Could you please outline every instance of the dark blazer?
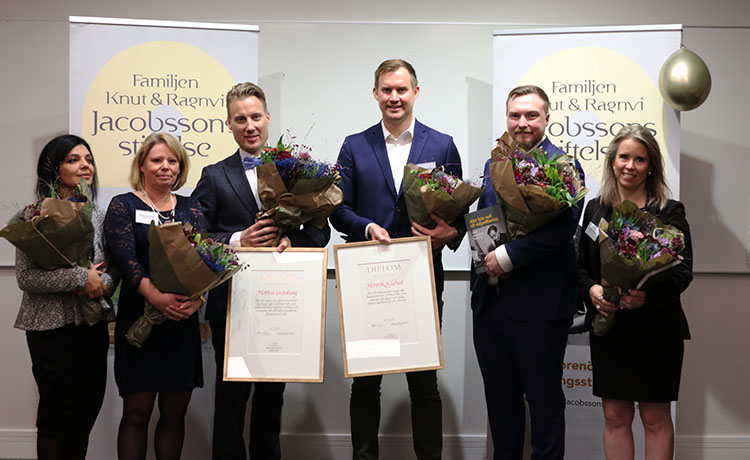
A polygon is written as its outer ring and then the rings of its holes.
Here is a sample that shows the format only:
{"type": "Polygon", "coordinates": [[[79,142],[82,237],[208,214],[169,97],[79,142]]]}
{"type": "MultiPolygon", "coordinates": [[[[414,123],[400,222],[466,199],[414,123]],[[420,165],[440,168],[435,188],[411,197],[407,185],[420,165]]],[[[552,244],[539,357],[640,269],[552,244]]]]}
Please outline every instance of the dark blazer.
{"type": "MultiPolygon", "coordinates": [[[[660,210],[654,207],[647,207],[646,211],[658,217],[665,224],[672,225],[684,233],[685,247],[682,254],[684,262],[648,280],[642,289],[646,292],[645,302],[642,308],[626,311],[618,311],[617,315],[628,314],[639,320],[658,321],[665,330],[678,337],[685,339],[690,339],[688,323],[680,302],[680,295],[688,286],[692,279],[692,252],[689,226],[686,219],[684,206],[679,201],[669,200],[664,209],[660,210]]],[[[596,310],[590,299],[589,290],[593,284],[601,284],[601,270],[599,244],[583,233],[580,240],[578,266],[578,279],[579,295],[586,306],[586,323],[589,329],[596,310]]],[[[613,209],[609,206],[603,206],[598,197],[587,204],[582,224],[584,231],[592,221],[596,226],[602,218],[609,220],[613,209]]]]}
{"type": "MultiPolygon", "coordinates": [[[[382,129],[380,122],[364,131],[347,137],[344,141],[337,161],[341,168],[342,181],[339,185],[343,193],[343,202],[330,218],[332,226],[342,233],[347,242],[366,241],[365,230],[368,224],[373,222],[386,229],[392,238],[413,236],[401,186],[397,191],[393,178],[382,129]]],[[[420,164],[435,162],[435,166],[445,165],[445,170],[460,178],[462,174],[461,161],[456,147],[451,137],[434,130],[415,120],[414,135],[407,163],[420,164]]],[[[444,280],[441,251],[433,251],[433,257],[436,279],[436,289],[439,297],[442,293],[444,280]]],[[[449,246],[455,251],[465,231],[465,225],[462,217],[450,224],[457,229],[459,236],[449,246]]]]}
{"type": "MultiPolygon", "coordinates": [[[[576,310],[576,258],[573,240],[583,205],[580,201],[578,206],[564,211],[554,220],[530,234],[507,242],[505,247],[513,265],[513,271],[498,280],[497,286],[487,284],[489,277],[485,274],[477,275],[472,267],[470,282],[472,292],[470,305],[476,314],[483,308],[504,308],[511,318],[522,321],[531,320],[553,320],[571,318],[576,310]],[[496,290],[497,295],[487,295],[489,289],[496,290]]],[[[490,158],[485,165],[484,176],[485,190],[479,199],[478,210],[497,204],[494,188],[489,173],[490,158]]],[[[563,153],[546,138],[542,142],[541,148],[550,155],[563,153]]],[[[582,168],[576,159],[576,166],[583,178],[582,168]]]]}
{"type": "MultiPolygon", "coordinates": [[[[233,233],[244,230],[255,222],[256,215],[259,210],[255,201],[243,167],[239,151],[217,163],[204,167],[201,177],[192,194],[200,202],[207,224],[207,228],[212,238],[222,242],[228,243],[233,233]]],[[[330,228],[328,224],[321,230],[313,225],[305,225],[301,230],[287,233],[293,247],[324,247],[330,238],[330,228]]],[[[225,284],[211,291],[207,302],[206,319],[223,321],[226,317],[228,284],[225,284]]]]}

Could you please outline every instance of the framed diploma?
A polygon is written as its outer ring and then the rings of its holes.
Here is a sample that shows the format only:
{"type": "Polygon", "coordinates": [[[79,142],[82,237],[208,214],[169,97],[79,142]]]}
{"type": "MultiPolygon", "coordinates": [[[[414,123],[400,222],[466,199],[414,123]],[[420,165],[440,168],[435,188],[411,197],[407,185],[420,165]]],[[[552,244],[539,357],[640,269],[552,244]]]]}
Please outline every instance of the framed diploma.
{"type": "Polygon", "coordinates": [[[241,248],[236,250],[240,261],[249,267],[232,277],[229,292],[223,377],[225,381],[323,382],[324,360],[326,279],[327,253],[326,248],[290,248],[281,253],[276,252],[275,248],[241,248]]]}
{"type": "Polygon", "coordinates": [[[367,242],[334,245],[334,251],[345,376],[350,377],[439,369],[443,368],[442,346],[430,240],[427,236],[393,239],[390,244],[367,242]]]}

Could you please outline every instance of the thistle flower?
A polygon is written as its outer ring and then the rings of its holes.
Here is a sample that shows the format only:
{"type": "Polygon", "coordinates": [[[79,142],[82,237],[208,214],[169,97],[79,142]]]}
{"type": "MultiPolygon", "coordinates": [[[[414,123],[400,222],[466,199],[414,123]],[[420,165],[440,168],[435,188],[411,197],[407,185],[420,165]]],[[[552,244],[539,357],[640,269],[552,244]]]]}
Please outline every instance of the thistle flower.
{"type": "Polygon", "coordinates": [[[214,272],[220,273],[228,269],[239,265],[239,261],[234,250],[227,245],[217,242],[201,233],[189,224],[184,224],[183,230],[188,240],[206,265],[214,272]]]}

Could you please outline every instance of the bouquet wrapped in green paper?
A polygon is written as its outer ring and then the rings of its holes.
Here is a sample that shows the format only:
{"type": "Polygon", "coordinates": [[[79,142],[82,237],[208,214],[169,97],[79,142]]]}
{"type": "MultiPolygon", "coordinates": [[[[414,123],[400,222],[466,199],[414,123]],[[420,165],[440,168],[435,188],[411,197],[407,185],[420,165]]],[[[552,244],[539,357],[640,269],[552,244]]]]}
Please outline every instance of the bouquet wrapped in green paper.
{"type": "MultiPolygon", "coordinates": [[[[94,230],[91,219],[93,208],[91,201],[90,191],[84,178],[71,197],[61,199],[55,192],[55,187],[51,187],[52,196],[37,201],[25,207],[15,214],[0,231],[0,235],[29,256],[37,265],[47,270],[62,268],[79,267],[90,268],[93,254],[94,240],[94,230]]],[[[102,305],[100,299],[91,299],[85,294],[78,294],[78,299],[84,323],[90,326],[102,320],[102,305]]]]}
{"type": "MultiPolygon", "coordinates": [[[[634,202],[624,201],[613,208],[611,217],[609,221],[602,220],[599,224],[599,243],[602,281],[605,299],[614,304],[619,303],[620,297],[618,289],[641,288],[648,279],[682,262],[682,258],[679,254],[684,248],[685,243],[683,234],[673,226],[664,224],[656,217],[646,211],[640,209],[634,202]]],[[[602,337],[614,326],[616,314],[611,312],[607,317],[597,311],[592,323],[594,333],[602,337]]]]}
{"type": "Polygon", "coordinates": [[[512,239],[527,235],[551,221],[567,208],[576,206],[588,191],[583,184],[573,159],[568,155],[552,155],[538,149],[524,154],[520,152],[515,141],[505,132],[491,153],[490,174],[497,197],[505,215],[509,238],[512,239]]]}
{"type": "MultiPolygon", "coordinates": [[[[228,280],[245,266],[240,264],[234,251],[227,245],[213,241],[197,231],[188,223],[175,222],[157,226],[152,223],[149,229],[149,269],[151,281],[160,291],[184,295],[190,300],[198,299],[205,293],[228,280]]],[[[166,316],[150,303],[145,300],[144,313],[127,331],[126,340],[132,345],[139,348],[147,341],[154,326],[161,324],[166,320],[166,316]]]]}
{"type": "Polygon", "coordinates": [[[430,216],[431,213],[436,215],[449,224],[465,213],[467,209],[482,193],[482,188],[467,183],[445,171],[443,167],[428,169],[409,163],[404,167],[403,186],[403,192],[409,217],[411,221],[428,228],[435,228],[435,223],[430,216]]]}
{"type": "Polygon", "coordinates": [[[337,163],[332,165],[315,160],[309,154],[309,148],[299,144],[285,145],[281,136],[275,147],[265,147],[261,153],[263,164],[257,167],[258,192],[261,203],[261,209],[255,219],[271,218],[279,229],[273,244],[277,245],[280,239],[286,232],[298,229],[302,224],[311,223],[320,228],[324,227],[328,218],[343,200],[343,194],[337,185],[341,180],[337,163]]]}

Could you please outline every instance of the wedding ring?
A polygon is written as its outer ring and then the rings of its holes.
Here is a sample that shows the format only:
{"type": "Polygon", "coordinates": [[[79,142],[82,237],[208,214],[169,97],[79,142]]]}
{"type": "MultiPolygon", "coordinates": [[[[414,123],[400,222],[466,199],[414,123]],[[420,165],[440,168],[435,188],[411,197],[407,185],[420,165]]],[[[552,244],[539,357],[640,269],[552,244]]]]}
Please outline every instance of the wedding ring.
{"type": "Polygon", "coordinates": [[[600,301],[604,299],[604,297],[602,296],[600,296],[599,295],[598,300],[600,300],[600,301]]]}
{"type": "Polygon", "coordinates": [[[596,308],[599,312],[601,308],[601,306],[600,305],[596,305],[596,308]]]}

